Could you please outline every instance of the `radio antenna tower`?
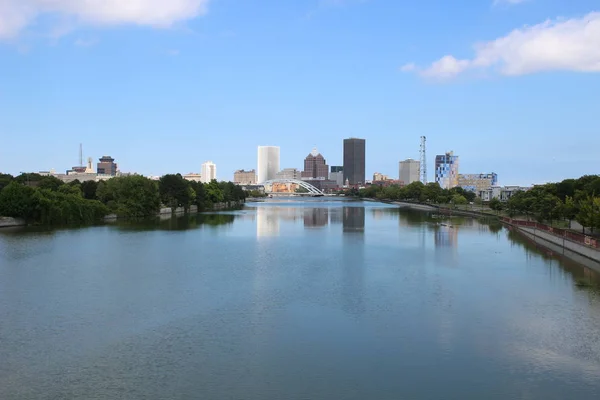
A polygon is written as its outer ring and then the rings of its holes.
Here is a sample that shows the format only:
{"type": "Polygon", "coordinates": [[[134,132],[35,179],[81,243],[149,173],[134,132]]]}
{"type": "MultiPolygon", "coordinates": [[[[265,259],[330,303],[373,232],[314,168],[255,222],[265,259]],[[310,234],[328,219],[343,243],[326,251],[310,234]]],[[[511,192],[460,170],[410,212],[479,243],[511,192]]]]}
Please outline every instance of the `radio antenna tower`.
{"type": "Polygon", "coordinates": [[[83,166],[83,156],[82,143],[80,143],[79,150],[79,166],[83,166]]]}
{"type": "Polygon", "coordinates": [[[420,151],[420,179],[423,184],[427,185],[428,181],[427,180],[427,173],[426,150],[426,137],[421,135],[420,140],[421,138],[420,151]]]}

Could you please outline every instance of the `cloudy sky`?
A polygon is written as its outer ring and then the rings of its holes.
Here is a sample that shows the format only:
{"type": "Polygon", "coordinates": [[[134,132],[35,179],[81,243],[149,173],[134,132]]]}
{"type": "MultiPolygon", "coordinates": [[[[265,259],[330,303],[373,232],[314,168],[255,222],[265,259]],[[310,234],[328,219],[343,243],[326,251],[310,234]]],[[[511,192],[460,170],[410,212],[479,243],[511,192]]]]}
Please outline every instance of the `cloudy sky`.
{"type": "Polygon", "coordinates": [[[435,154],[451,150],[460,156],[462,173],[498,172],[501,184],[531,184],[600,172],[600,3],[594,0],[289,0],[0,0],[0,172],[66,170],[78,162],[78,143],[83,143],[85,156],[113,155],[123,170],[149,174],[199,171],[201,162],[212,159],[217,165],[219,179],[231,179],[235,169],[256,167],[256,145],[281,145],[282,167],[301,167],[303,159],[316,145],[331,165],[341,164],[343,137],[367,138],[367,174],[381,172],[397,178],[399,160],[418,157],[420,135],[427,135],[430,178],[435,154]]]}

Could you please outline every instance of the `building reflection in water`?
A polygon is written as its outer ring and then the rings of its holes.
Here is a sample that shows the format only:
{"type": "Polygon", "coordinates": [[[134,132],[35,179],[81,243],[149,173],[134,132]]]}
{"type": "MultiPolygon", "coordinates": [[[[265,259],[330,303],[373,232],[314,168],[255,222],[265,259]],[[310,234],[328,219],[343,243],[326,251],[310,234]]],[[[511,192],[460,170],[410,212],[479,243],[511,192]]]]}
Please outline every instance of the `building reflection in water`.
{"type": "Polygon", "coordinates": [[[451,225],[447,223],[440,223],[435,231],[435,247],[456,247],[458,243],[458,227],[451,225]]]}
{"type": "Polygon", "coordinates": [[[279,217],[277,209],[273,208],[257,207],[256,210],[257,232],[257,237],[261,237],[278,236],[280,229],[279,222],[279,217]]]}
{"type": "Polygon", "coordinates": [[[342,224],[343,220],[343,208],[332,208],[328,211],[330,223],[333,225],[334,224],[342,224]]]}
{"type": "Polygon", "coordinates": [[[344,207],[342,211],[342,216],[343,230],[342,265],[341,300],[344,311],[353,314],[359,314],[363,313],[365,309],[364,298],[365,286],[364,282],[365,278],[365,239],[364,235],[365,219],[365,207],[344,207]]]}
{"type": "Polygon", "coordinates": [[[304,208],[304,228],[313,228],[324,227],[328,225],[328,208],[304,208]]]}
{"type": "Polygon", "coordinates": [[[342,216],[343,230],[345,232],[364,232],[365,222],[365,207],[343,207],[343,218],[342,216]]]}

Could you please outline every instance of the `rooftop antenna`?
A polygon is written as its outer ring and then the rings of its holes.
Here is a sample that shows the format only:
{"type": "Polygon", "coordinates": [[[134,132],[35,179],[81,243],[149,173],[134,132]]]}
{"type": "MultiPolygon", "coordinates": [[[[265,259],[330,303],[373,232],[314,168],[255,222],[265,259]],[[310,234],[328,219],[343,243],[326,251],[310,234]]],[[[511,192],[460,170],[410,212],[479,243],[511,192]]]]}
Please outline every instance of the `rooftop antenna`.
{"type": "Polygon", "coordinates": [[[426,152],[426,137],[421,135],[420,140],[421,138],[420,151],[420,179],[423,184],[427,185],[427,173],[426,152]]]}

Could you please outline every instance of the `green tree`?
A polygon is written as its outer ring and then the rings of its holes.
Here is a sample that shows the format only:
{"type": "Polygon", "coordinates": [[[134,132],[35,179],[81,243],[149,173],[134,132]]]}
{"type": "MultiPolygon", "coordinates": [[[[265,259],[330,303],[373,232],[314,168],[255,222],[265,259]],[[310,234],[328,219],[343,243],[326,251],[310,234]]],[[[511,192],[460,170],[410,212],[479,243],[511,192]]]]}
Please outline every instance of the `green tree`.
{"type": "Polygon", "coordinates": [[[81,190],[79,186],[75,185],[67,184],[69,185],[63,185],[59,187],[57,191],[64,194],[71,194],[79,197],[83,197],[82,194],[81,190]]]}
{"type": "Polygon", "coordinates": [[[43,178],[42,175],[35,173],[23,173],[18,176],[14,178],[15,181],[21,184],[34,187],[37,186],[38,182],[43,178]]]}
{"type": "Polygon", "coordinates": [[[579,212],[576,217],[577,222],[578,222],[583,226],[583,230],[585,234],[585,228],[588,227],[594,232],[594,229],[600,229],[600,197],[595,197],[589,196],[583,200],[579,204],[579,212]]]}
{"type": "Polygon", "coordinates": [[[467,198],[466,200],[465,196],[458,194],[454,194],[456,195],[453,195],[451,200],[452,204],[457,205],[464,205],[468,203],[467,198]]]}
{"type": "Polygon", "coordinates": [[[376,185],[371,185],[359,190],[358,189],[358,194],[360,197],[369,198],[376,198],[378,193],[383,189],[380,186],[376,185]]]}
{"type": "Polygon", "coordinates": [[[36,189],[33,198],[36,208],[36,221],[43,224],[49,225],[72,224],[89,224],[100,221],[109,211],[106,206],[96,200],[87,200],[82,197],[80,193],[75,192],[71,193],[67,190],[62,189],[69,186],[65,185],[57,191],[53,191],[48,189],[36,189]]]}
{"type": "Polygon", "coordinates": [[[425,198],[425,201],[428,201],[432,203],[440,203],[440,199],[443,195],[443,191],[437,182],[429,183],[423,187],[422,194],[425,198]]]}
{"type": "Polygon", "coordinates": [[[3,188],[0,194],[0,216],[20,218],[30,221],[35,219],[36,206],[33,200],[33,196],[35,192],[34,188],[20,184],[15,181],[13,181],[3,188]]]}
{"type": "Polygon", "coordinates": [[[98,187],[98,183],[96,181],[88,180],[90,181],[85,181],[81,183],[81,188],[82,194],[85,199],[93,200],[97,200],[96,193],[98,187]]]}
{"type": "Polygon", "coordinates": [[[57,190],[64,185],[64,182],[57,178],[53,176],[44,176],[39,179],[35,185],[37,187],[41,189],[46,189],[54,191],[58,191],[57,190]]]}
{"type": "Polygon", "coordinates": [[[562,216],[568,220],[569,222],[569,228],[571,228],[572,221],[575,219],[579,211],[577,205],[574,200],[573,197],[567,195],[561,211],[562,216]]]}
{"type": "Polygon", "coordinates": [[[494,198],[490,200],[489,204],[488,204],[490,208],[498,213],[504,208],[503,204],[502,203],[499,199],[495,198],[494,198]]]}
{"type": "Polygon", "coordinates": [[[424,190],[425,186],[422,182],[418,181],[416,181],[404,187],[406,199],[410,199],[420,201],[422,196],[421,195],[424,190]]]}
{"type": "Polygon", "coordinates": [[[206,199],[208,203],[207,205],[211,206],[218,203],[222,203],[224,200],[224,195],[217,181],[213,180],[205,185],[206,193],[206,199]]]}
{"type": "Polygon", "coordinates": [[[468,201],[466,202],[471,202],[475,199],[476,195],[474,192],[466,190],[461,187],[455,187],[451,189],[450,188],[449,192],[451,196],[458,195],[462,196],[468,201]]]}
{"type": "Polygon", "coordinates": [[[191,181],[190,184],[191,189],[195,192],[195,196],[191,202],[196,205],[200,211],[205,209],[207,205],[206,192],[205,185],[200,182],[191,181]]]}
{"type": "Polygon", "coordinates": [[[179,174],[168,174],[160,178],[158,185],[161,200],[165,205],[174,209],[178,207],[183,207],[187,210],[194,200],[191,196],[190,187],[190,183],[179,174]]]}
{"type": "Polygon", "coordinates": [[[547,221],[551,222],[556,219],[561,215],[562,203],[558,197],[551,194],[547,194],[537,199],[534,206],[535,213],[537,218],[539,222],[547,221]]]}
{"type": "Polygon", "coordinates": [[[97,194],[99,200],[103,203],[108,206],[110,210],[120,216],[131,217],[143,217],[157,214],[160,208],[160,198],[157,183],[145,177],[135,175],[130,176],[116,177],[102,182],[98,185],[97,194]]]}
{"type": "Polygon", "coordinates": [[[0,173],[0,191],[10,183],[14,180],[13,176],[9,174],[4,174],[0,173]]]}

